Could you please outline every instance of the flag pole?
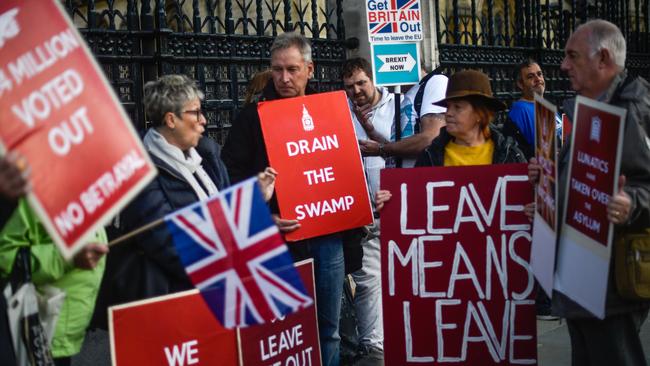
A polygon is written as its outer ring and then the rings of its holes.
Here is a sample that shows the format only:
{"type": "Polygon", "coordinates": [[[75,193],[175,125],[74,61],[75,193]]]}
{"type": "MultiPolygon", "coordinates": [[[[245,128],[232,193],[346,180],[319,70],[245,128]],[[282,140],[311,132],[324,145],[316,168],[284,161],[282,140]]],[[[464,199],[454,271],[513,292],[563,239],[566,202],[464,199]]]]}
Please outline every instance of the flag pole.
{"type": "Polygon", "coordinates": [[[156,227],[164,222],[164,217],[147,224],[124,235],[115,239],[108,243],[108,247],[119,244],[152,228],[156,227]]]}

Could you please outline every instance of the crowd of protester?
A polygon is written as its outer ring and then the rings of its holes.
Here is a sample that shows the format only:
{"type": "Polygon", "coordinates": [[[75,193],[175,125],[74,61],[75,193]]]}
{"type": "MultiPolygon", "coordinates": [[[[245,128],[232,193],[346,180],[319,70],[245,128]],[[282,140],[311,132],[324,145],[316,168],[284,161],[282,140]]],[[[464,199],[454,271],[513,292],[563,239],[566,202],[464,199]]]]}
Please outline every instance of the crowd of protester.
{"type": "MultiPolygon", "coordinates": [[[[535,60],[525,60],[516,68],[515,79],[522,98],[511,106],[506,124],[496,127],[495,115],[508,107],[494,96],[487,74],[476,70],[461,70],[449,76],[432,73],[400,99],[386,88],[375,86],[369,61],[361,58],[346,60],[341,73],[362,156],[376,220],[351,244],[344,232],[298,241],[289,247],[295,260],[314,258],[318,327],[323,366],[340,365],[340,316],[346,264],[346,245],[361,245],[363,253],[359,268],[350,274],[357,287],[353,304],[357,314],[358,350],[354,365],[383,365],[383,340],[379,246],[379,213],[392,194],[379,188],[379,171],[399,165],[420,167],[481,165],[528,162],[530,182],[536,184],[541,170],[532,153],[534,129],[533,94],[543,95],[545,87],[542,69],[535,60]]],[[[316,93],[308,86],[315,67],[309,40],[296,33],[284,33],[273,40],[270,69],[252,78],[245,104],[234,122],[223,148],[210,138],[201,138],[207,121],[201,109],[202,94],[194,81],[183,75],[166,75],[144,85],[144,107],[152,127],[143,133],[143,143],[158,171],[158,176],[120,213],[109,230],[111,238],[118,237],[182,207],[205,199],[232,184],[258,175],[279,230],[284,234],[300,229],[300,221],[280,216],[272,190],[276,171],[270,168],[256,103],[316,93]]],[[[29,190],[30,170],[25,160],[13,152],[0,159],[0,278],[8,278],[19,248],[29,246],[35,286],[58,286],[66,295],[51,347],[56,365],[67,365],[81,349],[87,327],[107,329],[107,306],[181,291],[192,288],[167,231],[162,226],[150,229],[108,250],[106,230],[99,230],[90,242],[69,263],[64,260],[25,197],[29,190]]],[[[597,19],[578,26],[567,42],[562,67],[577,94],[627,109],[621,163],[621,188],[608,203],[608,219],[618,228],[648,228],[650,224],[650,87],[644,79],[629,77],[625,70],[625,39],[616,25],[597,19]]],[[[611,280],[607,295],[607,312],[604,320],[597,319],[559,291],[551,299],[538,297],[539,315],[566,317],[571,340],[572,365],[645,365],[639,331],[648,314],[649,301],[629,301],[618,296],[611,280]]],[[[569,142],[558,152],[560,188],[567,179],[569,142]]],[[[0,364],[9,365],[15,362],[7,338],[0,339],[0,364]]],[[[563,111],[571,116],[574,99],[565,101],[563,111]]],[[[6,321],[3,298],[0,321],[6,321]]],[[[560,191],[560,205],[566,192],[560,191]]]]}

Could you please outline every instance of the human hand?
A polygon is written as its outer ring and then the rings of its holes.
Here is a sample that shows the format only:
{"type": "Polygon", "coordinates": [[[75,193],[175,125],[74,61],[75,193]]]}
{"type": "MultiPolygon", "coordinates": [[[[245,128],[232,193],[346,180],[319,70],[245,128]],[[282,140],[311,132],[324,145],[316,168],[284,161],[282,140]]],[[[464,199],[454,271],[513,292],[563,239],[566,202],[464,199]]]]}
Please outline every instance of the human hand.
{"type": "Polygon", "coordinates": [[[532,157],[529,161],[528,168],[528,173],[529,181],[532,185],[538,183],[541,175],[542,167],[538,162],[536,158],[532,157]]]}
{"type": "Polygon", "coordinates": [[[268,166],[265,170],[257,175],[258,183],[263,194],[264,200],[268,202],[272,196],[274,191],[275,181],[277,174],[278,174],[276,170],[268,166]]]}
{"type": "Polygon", "coordinates": [[[273,214],[272,217],[274,221],[278,227],[280,232],[285,233],[293,232],[293,231],[297,230],[301,226],[298,220],[283,219],[278,216],[279,215],[273,214]]]}
{"type": "Polygon", "coordinates": [[[527,204],[524,206],[524,212],[530,222],[533,222],[535,210],[535,204],[536,203],[532,202],[527,204]]]}
{"type": "Polygon", "coordinates": [[[108,246],[102,244],[96,243],[89,243],[74,256],[73,261],[74,266],[78,268],[90,270],[95,268],[102,257],[107,254],[109,250],[108,246]]]}
{"type": "Polygon", "coordinates": [[[6,156],[0,159],[0,195],[11,200],[15,200],[24,195],[31,189],[28,179],[30,174],[30,170],[28,166],[25,158],[14,152],[9,152],[6,156]]]}
{"type": "Polygon", "coordinates": [[[372,114],[372,105],[369,103],[363,105],[354,107],[354,112],[359,122],[368,135],[374,131],[374,127],[371,120],[372,114]]]}
{"type": "Polygon", "coordinates": [[[392,196],[391,192],[387,190],[378,190],[375,196],[375,206],[377,211],[380,212],[383,207],[385,203],[389,201],[392,196]]]}
{"type": "Polygon", "coordinates": [[[618,192],[614,195],[612,197],[607,206],[607,213],[609,221],[615,224],[621,224],[626,222],[629,218],[631,207],[631,198],[623,189],[625,185],[626,181],[625,175],[620,175],[618,183],[618,192]]]}
{"type": "Polygon", "coordinates": [[[380,155],[379,148],[379,143],[373,140],[358,140],[360,150],[363,156],[378,156],[380,155]]]}

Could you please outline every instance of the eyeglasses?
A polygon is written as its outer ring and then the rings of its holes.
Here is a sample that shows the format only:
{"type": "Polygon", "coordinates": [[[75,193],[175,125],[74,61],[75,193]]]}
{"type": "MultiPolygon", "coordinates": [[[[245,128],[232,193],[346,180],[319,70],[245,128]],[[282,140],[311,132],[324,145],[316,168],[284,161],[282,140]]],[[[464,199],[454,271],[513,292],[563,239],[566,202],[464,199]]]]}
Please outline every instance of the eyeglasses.
{"type": "Polygon", "coordinates": [[[181,112],[183,113],[187,113],[194,114],[196,116],[196,120],[199,121],[202,114],[202,110],[201,109],[198,109],[194,110],[189,110],[181,112]]]}

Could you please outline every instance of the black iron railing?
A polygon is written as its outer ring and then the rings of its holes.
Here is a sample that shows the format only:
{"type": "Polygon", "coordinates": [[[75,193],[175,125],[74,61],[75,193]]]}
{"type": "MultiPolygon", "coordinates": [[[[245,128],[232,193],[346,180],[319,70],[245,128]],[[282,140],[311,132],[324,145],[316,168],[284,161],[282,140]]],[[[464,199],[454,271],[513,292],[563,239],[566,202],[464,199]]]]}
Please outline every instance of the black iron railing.
{"type": "Polygon", "coordinates": [[[441,70],[448,74],[462,68],[480,68],[491,76],[496,95],[509,103],[521,96],[514,83],[513,67],[528,57],[536,58],[545,73],[547,92],[545,96],[553,102],[561,104],[561,100],[572,94],[568,81],[560,69],[564,45],[573,29],[587,20],[597,18],[609,20],[619,26],[628,42],[627,67],[630,73],[650,78],[650,25],[649,0],[610,1],[596,0],[519,0],[515,1],[493,0],[450,0],[446,1],[436,0],[434,4],[437,18],[437,39],[439,43],[441,70]]]}
{"type": "Polygon", "coordinates": [[[206,94],[205,107],[209,135],[222,143],[234,117],[241,106],[249,78],[256,72],[266,68],[270,60],[269,49],[275,35],[288,31],[296,30],[311,39],[316,70],[312,85],[319,90],[340,89],[339,69],[345,57],[344,42],[345,32],[342,16],[342,0],[224,0],[124,0],[120,1],[66,0],[64,5],[100,63],[136,127],[140,130],[147,125],[142,104],[142,87],[145,82],[167,73],[183,73],[197,80],[206,94]]]}

